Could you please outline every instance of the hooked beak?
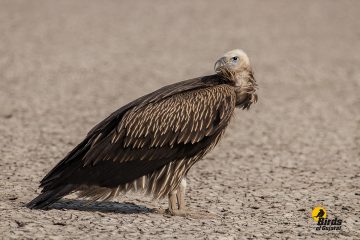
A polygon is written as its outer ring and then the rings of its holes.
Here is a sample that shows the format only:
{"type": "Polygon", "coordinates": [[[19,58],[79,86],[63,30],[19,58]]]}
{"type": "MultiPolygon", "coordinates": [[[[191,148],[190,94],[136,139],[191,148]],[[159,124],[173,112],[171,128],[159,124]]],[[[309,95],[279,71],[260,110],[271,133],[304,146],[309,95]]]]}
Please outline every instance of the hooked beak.
{"type": "Polygon", "coordinates": [[[227,58],[223,57],[218,60],[216,62],[214,66],[214,69],[216,73],[221,72],[221,68],[225,66],[226,64],[226,59],[227,58]]]}

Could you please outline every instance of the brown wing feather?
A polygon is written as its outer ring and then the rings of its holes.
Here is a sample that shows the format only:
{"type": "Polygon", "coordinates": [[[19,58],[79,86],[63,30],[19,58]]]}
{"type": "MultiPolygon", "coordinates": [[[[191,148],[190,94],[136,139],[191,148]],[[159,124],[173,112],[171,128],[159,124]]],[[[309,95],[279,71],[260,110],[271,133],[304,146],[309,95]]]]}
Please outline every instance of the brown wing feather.
{"type": "MultiPolygon", "coordinates": [[[[226,126],[235,108],[236,97],[233,87],[226,85],[217,86],[178,94],[155,103],[151,103],[140,108],[129,110],[124,116],[117,126],[99,145],[95,144],[84,157],[84,165],[95,165],[100,161],[109,160],[119,163],[140,159],[148,161],[154,160],[152,155],[158,155],[152,151],[173,148],[178,145],[195,144],[218,131],[226,126]]],[[[173,159],[175,161],[185,156],[180,156],[173,159]]]]}
{"type": "Polygon", "coordinates": [[[114,187],[134,180],[144,175],[152,172],[173,161],[192,158],[205,154],[209,148],[223,131],[232,115],[235,107],[236,95],[232,86],[224,84],[213,76],[198,80],[187,81],[182,84],[176,84],[164,88],[137,100],[123,107],[99,124],[90,132],[85,140],[81,143],[42,180],[43,192],[56,187],[68,184],[83,185],[95,185],[105,187],[114,187]]]}

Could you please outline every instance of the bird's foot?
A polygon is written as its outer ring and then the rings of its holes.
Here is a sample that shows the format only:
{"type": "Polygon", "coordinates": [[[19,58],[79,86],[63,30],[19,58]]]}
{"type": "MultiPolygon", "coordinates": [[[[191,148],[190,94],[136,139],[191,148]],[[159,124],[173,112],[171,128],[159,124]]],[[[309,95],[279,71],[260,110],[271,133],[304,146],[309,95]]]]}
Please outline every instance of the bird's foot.
{"type": "Polygon", "coordinates": [[[187,209],[166,209],[165,212],[165,214],[175,216],[180,216],[185,217],[190,215],[191,213],[192,212],[187,209]]]}
{"type": "Polygon", "coordinates": [[[152,212],[157,214],[161,214],[175,216],[181,216],[186,217],[189,212],[190,211],[180,210],[176,209],[176,210],[165,209],[161,208],[155,208],[157,209],[153,209],[152,212]]]}
{"type": "Polygon", "coordinates": [[[192,212],[188,209],[183,208],[181,209],[175,208],[177,209],[171,209],[169,208],[165,209],[160,207],[158,208],[152,209],[152,212],[157,214],[161,214],[169,216],[181,216],[185,217],[186,216],[191,215],[192,212]]]}

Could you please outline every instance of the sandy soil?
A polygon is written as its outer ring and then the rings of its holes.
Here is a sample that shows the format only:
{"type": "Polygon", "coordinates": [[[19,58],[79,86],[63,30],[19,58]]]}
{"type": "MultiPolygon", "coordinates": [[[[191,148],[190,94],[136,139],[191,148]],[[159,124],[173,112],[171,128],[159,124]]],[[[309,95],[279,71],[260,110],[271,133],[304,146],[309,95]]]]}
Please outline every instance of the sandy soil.
{"type": "Polygon", "coordinates": [[[167,0],[136,3],[129,1],[30,1],[0,1],[0,239],[60,239],[64,238],[135,239],[173,238],[182,239],[219,239],[290,238],[294,239],[319,237],[353,239],[360,238],[360,32],[360,1],[292,1],[291,5],[286,1],[185,1],[173,6],[167,0]],[[61,158],[79,142],[93,125],[127,102],[167,84],[198,76],[212,73],[214,60],[224,52],[234,48],[245,48],[251,58],[260,87],[258,104],[248,112],[239,111],[221,144],[202,161],[193,167],[188,180],[187,205],[193,209],[214,214],[213,218],[170,217],[151,212],[153,208],[166,207],[168,201],[155,202],[141,195],[122,196],[114,201],[84,206],[82,202],[67,198],[48,211],[29,210],[22,206],[38,193],[38,182],[61,158]],[[325,206],[329,218],[343,219],[342,230],[334,232],[316,231],[310,212],[317,205],[325,206]]]}

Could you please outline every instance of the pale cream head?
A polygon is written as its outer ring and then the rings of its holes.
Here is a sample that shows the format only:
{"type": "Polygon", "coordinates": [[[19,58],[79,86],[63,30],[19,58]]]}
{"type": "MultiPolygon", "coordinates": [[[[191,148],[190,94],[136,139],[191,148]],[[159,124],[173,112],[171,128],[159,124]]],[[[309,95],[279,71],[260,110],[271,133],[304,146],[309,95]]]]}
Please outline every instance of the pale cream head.
{"type": "Polygon", "coordinates": [[[224,54],[221,58],[217,60],[214,66],[214,70],[217,72],[221,72],[225,69],[228,71],[235,73],[239,73],[241,71],[245,70],[249,70],[251,69],[250,65],[250,61],[247,55],[243,50],[239,49],[235,49],[228,52],[224,54]]]}

